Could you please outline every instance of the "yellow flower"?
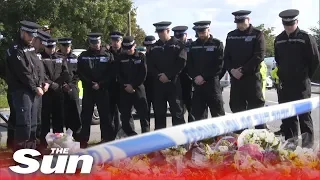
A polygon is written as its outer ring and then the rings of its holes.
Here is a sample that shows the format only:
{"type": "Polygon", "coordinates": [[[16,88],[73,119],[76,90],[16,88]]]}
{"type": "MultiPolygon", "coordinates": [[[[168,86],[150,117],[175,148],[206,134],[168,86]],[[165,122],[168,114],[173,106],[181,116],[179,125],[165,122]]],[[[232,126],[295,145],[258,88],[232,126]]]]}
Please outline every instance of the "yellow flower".
{"type": "Polygon", "coordinates": [[[106,170],[111,173],[114,174],[119,174],[121,172],[120,169],[119,169],[111,166],[106,169],[106,170]]]}

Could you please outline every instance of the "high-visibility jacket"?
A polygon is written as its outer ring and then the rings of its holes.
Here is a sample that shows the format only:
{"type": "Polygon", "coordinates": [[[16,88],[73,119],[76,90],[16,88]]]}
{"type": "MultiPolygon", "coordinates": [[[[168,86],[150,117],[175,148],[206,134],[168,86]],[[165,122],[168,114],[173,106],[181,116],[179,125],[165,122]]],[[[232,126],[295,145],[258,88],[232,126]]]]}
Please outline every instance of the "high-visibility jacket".
{"type": "Polygon", "coordinates": [[[82,82],[80,81],[78,81],[79,94],[79,98],[82,99],[83,95],[83,93],[82,82]]]}
{"type": "Polygon", "coordinates": [[[263,60],[260,64],[260,73],[262,77],[262,84],[263,82],[262,92],[265,99],[266,84],[268,83],[266,81],[267,77],[267,73],[268,69],[266,64],[263,60]]]}
{"type": "Polygon", "coordinates": [[[271,72],[271,76],[274,80],[275,78],[275,83],[278,84],[279,84],[278,70],[278,67],[275,67],[271,72]]]}

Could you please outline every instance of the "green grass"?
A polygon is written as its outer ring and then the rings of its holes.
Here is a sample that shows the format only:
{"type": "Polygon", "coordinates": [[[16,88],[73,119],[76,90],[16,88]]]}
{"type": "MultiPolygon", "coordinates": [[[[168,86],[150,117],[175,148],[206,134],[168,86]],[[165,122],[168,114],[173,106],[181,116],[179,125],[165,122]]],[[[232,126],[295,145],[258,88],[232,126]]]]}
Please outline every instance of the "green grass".
{"type": "Polygon", "coordinates": [[[7,96],[5,94],[1,94],[0,97],[0,108],[8,108],[9,106],[7,100],[7,96]]]}

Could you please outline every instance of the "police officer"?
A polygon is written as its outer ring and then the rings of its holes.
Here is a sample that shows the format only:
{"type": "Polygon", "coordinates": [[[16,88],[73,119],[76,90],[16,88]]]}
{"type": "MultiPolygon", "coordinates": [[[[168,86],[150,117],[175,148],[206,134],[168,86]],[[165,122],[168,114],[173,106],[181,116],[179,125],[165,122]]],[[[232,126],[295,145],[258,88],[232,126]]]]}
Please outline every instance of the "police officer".
{"type": "Polygon", "coordinates": [[[42,99],[42,116],[41,131],[40,140],[41,148],[46,148],[47,143],[45,139],[46,135],[50,132],[51,125],[52,123],[52,128],[54,133],[63,133],[64,113],[64,100],[62,88],[65,82],[70,80],[68,69],[66,62],[56,53],[56,46],[57,40],[52,38],[42,43],[45,45],[45,51],[41,53],[42,59],[45,68],[46,78],[45,82],[49,84],[49,89],[44,95],[42,99]]]}
{"type": "Polygon", "coordinates": [[[130,122],[132,111],[132,107],[134,106],[140,118],[140,121],[142,133],[150,131],[150,126],[147,117],[148,108],[147,103],[145,88],[143,84],[146,77],[146,69],[145,58],[144,54],[139,52],[135,50],[136,44],[135,40],[132,36],[128,36],[123,38],[122,46],[123,52],[121,55],[117,56],[116,63],[117,78],[120,85],[120,108],[122,124],[122,128],[128,136],[136,135],[137,133],[131,127],[130,122]]]}
{"type": "Polygon", "coordinates": [[[66,63],[68,68],[69,73],[71,77],[71,82],[64,82],[63,86],[64,98],[64,108],[65,106],[64,112],[65,126],[66,128],[70,128],[73,132],[74,138],[79,132],[80,134],[81,126],[80,113],[79,90],[78,86],[79,78],[77,74],[77,56],[73,54],[72,54],[71,50],[72,42],[72,38],[61,38],[57,40],[60,45],[60,50],[56,53],[61,56],[66,63]]]}
{"type": "MultiPolygon", "coordinates": [[[[45,47],[44,44],[47,40],[51,38],[51,35],[41,30],[38,30],[37,32],[37,36],[38,37],[34,38],[33,45],[35,48],[38,57],[40,62],[39,65],[39,71],[41,71],[41,73],[45,74],[45,69],[42,60],[41,52],[43,52],[45,47]]],[[[41,135],[41,121],[42,103],[42,96],[40,102],[39,100],[38,118],[36,136],[39,139],[41,135]]],[[[40,81],[42,82],[42,86],[44,93],[48,91],[49,85],[50,84],[46,83],[44,77],[40,81]]]]}
{"type": "Polygon", "coordinates": [[[156,31],[158,34],[160,39],[153,46],[150,51],[149,61],[149,66],[150,70],[153,75],[154,79],[154,94],[155,108],[154,106],[155,114],[155,129],[166,128],[166,122],[167,102],[169,102],[170,109],[172,117],[172,124],[177,125],[185,123],[183,112],[183,104],[181,94],[181,87],[179,75],[185,66],[187,55],[186,51],[183,44],[176,38],[169,35],[171,22],[162,21],[162,22],[152,24],[156,27],[156,31]]]}
{"type": "MultiPolygon", "coordinates": [[[[188,122],[192,122],[195,120],[193,115],[192,114],[191,110],[192,100],[191,102],[192,96],[192,80],[188,73],[187,67],[185,67],[180,74],[180,78],[182,91],[182,97],[184,105],[184,113],[187,109],[188,113],[188,122]]],[[[183,43],[184,43],[186,50],[189,51],[189,47],[191,44],[192,40],[187,40],[187,34],[186,32],[188,28],[187,26],[177,26],[171,29],[174,31],[174,36],[178,39],[183,43]]]]}
{"type": "Polygon", "coordinates": [[[78,67],[77,72],[80,79],[82,83],[83,89],[82,109],[81,116],[82,127],[79,139],[82,148],[86,147],[89,140],[90,134],[90,128],[92,116],[95,103],[97,106],[100,118],[100,125],[102,141],[100,142],[106,142],[111,141],[115,139],[115,132],[111,117],[110,115],[108,86],[111,78],[111,70],[112,66],[111,62],[114,60],[112,54],[106,51],[101,50],[101,39],[102,33],[89,33],[88,36],[90,46],[88,50],[81,53],[81,54],[78,58],[78,67]]]}
{"type": "MultiPolygon", "coordinates": [[[[299,10],[285,10],[278,15],[282,18],[282,22],[285,30],[275,38],[275,59],[278,69],[278,74],[281,85],[280,94],[281,98],[279,102],[281,103],[303,99],[311,97],[311,79],[319,65],[320,58],[319,57],[319,53],[315,39],[305,31],[299,29],[297,16],[299,15],[299,10]]],[[[312,148],[314,136],[313,124],[311,116],[311,111],[298,116],[299,118],[301,134],[306,133],[302,138],[302,146],[312,148]]],[[[282,121],[284,134],[286,139],[298,136],[298,121],[297,116],[295,116],[282,121]]]]}
{"type": "Polygon", "coordinates": [[[147,101],[148,103],[148,121],[150,124],[151,112],[151,103],[153,108],[154,106],[154,96],[153,91],[154,93],[154,87],[152,73],[151,73],[149,68],[148,67],[148,61],[150,50],[153,45],[156,41],[155,37],[153,36],[146,36],[144,40],[143,44],[146,48],[146,54],[147,74],[146,79],[144,82],[145,89],[147,101]]]}
{"type": "MultiPolygon", "coordinates": [[[[248,16],[252,11],[241,10],[232,13],[235,17],[235,22],[237,25],[237,29],[228,33],[226,41],[225,54],[224,56],[227,70],[231,76],[231,81],[230,100],[229,104],[232,112],[238,112],[256,108],[263,107],[265,103],[262,90],[263,88],[262,76],[260,73],[260,63],[264,60],[265,42],[263,32],[255,28],[250,24],[250,20],[248,16]]],[[[259,125],[255,128],[266,128],[265,125],[259,125]]]]}
{"type": "MultiPolygon", "coordinates": [[[[37,33],[37,29],[41,27],[33,22],[25,21],[21,21],[20,38],[12,47],[7,50],[7,71],[6,71],[8,87],[8,92],[10,95],[11,104],[10,108],[14,110],[16,124],[15,122],[14,142],[13,145],[14,151],[25,148],[34,149],[36,148],[36,135],[38,106],[39,104],[40,98],[44,93],[40,79],[43,79],[44,74],[39,72],[37,67],[39,62],[34,47],[32,47],[32,42],[37,33]]],[[[9,120],[9,127],[11,123],[9,120]]]]}
{"type": "MultiPolygon", "coordinates": [[[[120,118],[119,107],[119,101],[120,103],[119,96],[120,90],[119,88],[120,86],[115,76],[113,76],[111,80],[110,81],[109,89],[110,99],[110,108],[111,118],[113,119],[114,127],[115,125],[116,134],[121,128],[120,118]]],[[[111,44],[110,51],[113,55],[115,59],[116,58],[122,53],[122,49],[121,47],[123,38],[123,34],[122,33],[117,31],[114,31],[109,34],[109,35],[111,39],[111,44]]],[[[117,73],[115,72],[112,74],[115,75],[117,73]]],[[[131,120],[132,122],[133,124],[133,120],[131,120]]]]}
{"type": "Polygon", "coordinates": [[[192,101],[192,113],[197,121],[203,118],[203,114],[208,105],[209,109],[210,107],[211,116],[214,117],[225,115],[220,85],[220,81],[219,77],[222,69],[223,63],[223,43],[219,40],[214,38],[209,32],[209,27],[212,21],[200,21],[194,23],[197,33],[199,37],[196,41],[192,43],[189,50],[187,63],[188,71],[190,75],[194,82],[194,88],[195,88],[192,101]]]}

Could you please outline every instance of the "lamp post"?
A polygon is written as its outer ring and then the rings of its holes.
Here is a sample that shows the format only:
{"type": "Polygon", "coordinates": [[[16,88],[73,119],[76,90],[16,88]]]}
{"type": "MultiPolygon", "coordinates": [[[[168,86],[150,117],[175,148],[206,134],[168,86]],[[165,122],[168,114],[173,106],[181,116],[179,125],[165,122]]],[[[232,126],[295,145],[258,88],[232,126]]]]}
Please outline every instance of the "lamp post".
{"type": "Polygon", "coordinates": [[[131,36],[131,9],[128,13],[128,35],[131,36]]]}

